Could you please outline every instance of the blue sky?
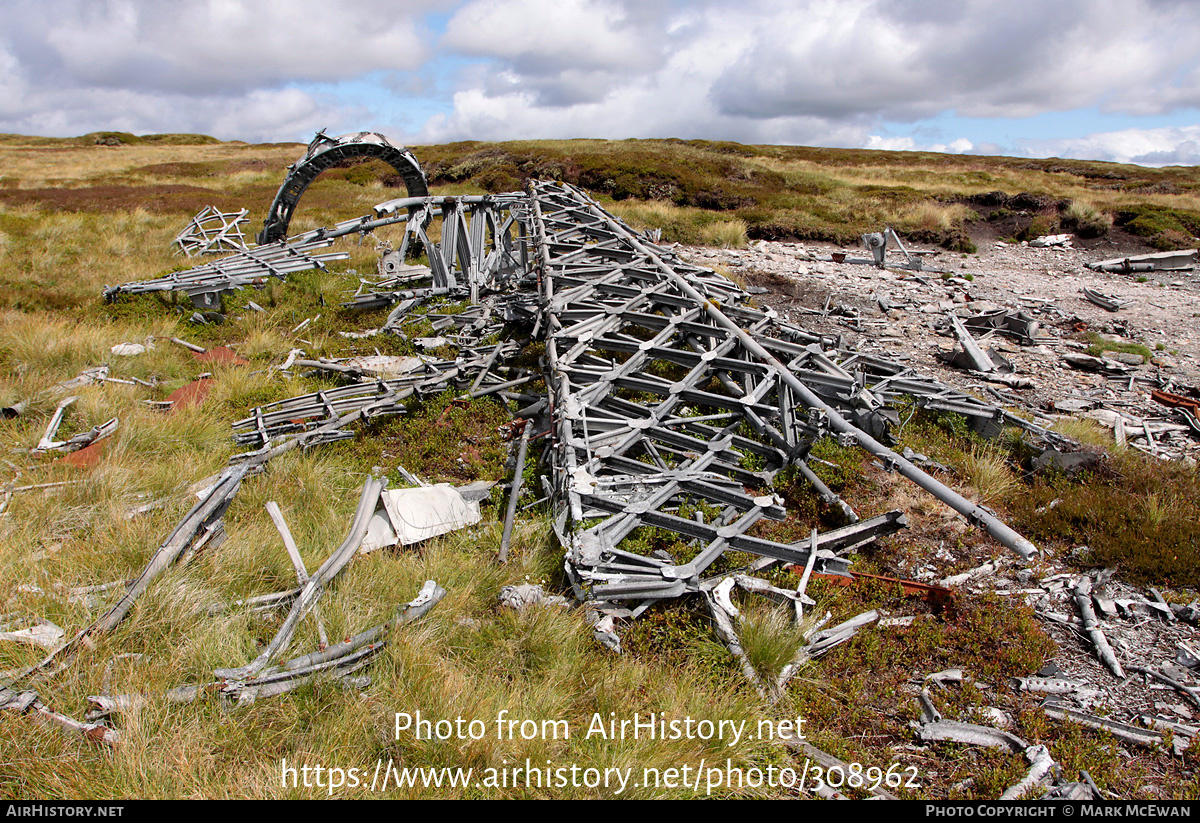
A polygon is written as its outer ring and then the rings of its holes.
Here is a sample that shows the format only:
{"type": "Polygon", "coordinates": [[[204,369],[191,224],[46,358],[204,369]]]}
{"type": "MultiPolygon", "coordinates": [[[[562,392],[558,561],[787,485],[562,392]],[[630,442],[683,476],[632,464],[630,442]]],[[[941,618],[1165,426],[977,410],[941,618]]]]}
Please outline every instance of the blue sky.
{"type": "Polygon", "coordinates": [[[307,141],[316,129],[380,131],[399,142],[595,137],[668,137],[1109,160],[1155,165],[1200,163],[1200,4],[1186,0],[837,0],[457,0],[342,0],[336,4],[311,0],[41,0],[9,0],[0,7],[0,131],[63,136],[99,130],[198,132],[247,141],[307,141]]]}

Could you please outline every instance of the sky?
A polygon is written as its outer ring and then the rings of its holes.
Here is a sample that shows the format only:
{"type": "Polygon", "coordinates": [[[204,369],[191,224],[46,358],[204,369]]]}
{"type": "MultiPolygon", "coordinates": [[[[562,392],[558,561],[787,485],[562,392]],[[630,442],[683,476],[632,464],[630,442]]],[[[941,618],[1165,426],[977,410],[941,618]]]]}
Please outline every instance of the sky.
{"type": "Polygon", "coordinates": [[[1200,164],[1200,2],[1193,0],[458,0],[0,0],[0,132],[69,137],[95,131],[190,132],[253,142],[309,141],[314,132],[379,131],[397,143],[415,145],[463,140],[654,137],[1103,160],[1151,165],[1200,164]]]}

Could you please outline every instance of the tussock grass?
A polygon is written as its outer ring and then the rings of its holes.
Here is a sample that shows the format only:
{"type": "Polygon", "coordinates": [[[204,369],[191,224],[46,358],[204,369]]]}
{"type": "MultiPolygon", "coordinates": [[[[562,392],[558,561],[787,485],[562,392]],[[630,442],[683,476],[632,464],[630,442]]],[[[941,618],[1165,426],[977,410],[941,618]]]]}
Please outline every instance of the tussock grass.
{"type": "Polygon", "coordinates": [[[805,643],[802,627],[796,625],[790,608],[785,609],[774,604],[763,604],[757,598],[742,611],[743,618],[738,627],[743,648],[752,666],[767,683],[774,683],[782,669],[794,659],[798,651],[805,643]]]}
{"type": "Polygon", "coordinates": [[[1055,428],[1092,448],[1101,448],[1108,453],[1096,472],[1072,478],[1058,472],[1029,473],[1029,451],[1021,437],[1011,437],[994,442],[984,442],[966,428],[964,419],[951,415],[925,416],[919,414],[905,429],[902,443],[958,470],[965,492],[994,508],[1018,530],[1046,550],[1068,550],[1084,544],[1090,548],[1081,561],[1088,567],[1117,566],[1127,579],[1151,585],[1199,585],[1200,539],[1194,524],[1200,523],[1200,481],[1194,469],[1152,459],[1134,450],[1114,446],[1111,433],[1090,421],[1060,421],[1055,428]]]}
{"type": "Polygon", "coordinates": [[[748,245],[746,221],[739,219],[710,224],[705,227],[702,236],[706,245],[730,248],[744,248],[748,245]]]}
{"type": "Polygon", "coordinates": [[[929,201],[924,201],[906,209],[898,215],[898,225],[905,229],[921,232],[933,232],[946,231],[962,225],[966,220],[976,218],[975,212],[962,204],[954,204],[946,205],[929,201]]]}
{"type": "Polygon", "coordinates": [[[1018,487],[1018,479],[1008,465],[1005,455],[981,445],[975,445],[965,456],[963,467],[968,483],[977,490],[981,502],[988,504],[1008,498],[1018,487]]]}
{"type": "Polygon", "coordinates": [[[642,201],[629,199],[606,204],[609,209],[621,219],[637,229],[662,229],[664,239],[698,245],[722,246],[732,248],[744,248],[748,243],[746,222],[739,218],[723,219],[721,213],[690,206],[678,206],[666,201],[642,201]]]}
{"type": "Polygon", "coordinates": [[[1094,421],[1082,418],[1064,417],[1055,422],[1052,429],[1082,443],[1094,446],[1103,447],[1116,451],[1125,448],[1115,444],[1111,430],[1106,429],[1094,421]]]}
{"type": "Polygon", "coordinates": [[[1083,200],[1072,200],[1070,204],[1060,217],[1063,228],[1070,230],[1082,237],[1096,237],[1105,235],[1113,224],[1113,216],[1102,211],[1090,202],[1083,200]]]}

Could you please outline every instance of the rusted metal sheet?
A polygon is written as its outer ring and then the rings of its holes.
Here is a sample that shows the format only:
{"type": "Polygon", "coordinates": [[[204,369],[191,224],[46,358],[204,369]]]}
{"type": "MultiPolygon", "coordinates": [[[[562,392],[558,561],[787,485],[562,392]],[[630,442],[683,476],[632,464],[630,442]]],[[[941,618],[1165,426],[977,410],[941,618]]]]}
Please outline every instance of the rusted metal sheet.
{"type": "Polygon", "coordinates": [[[193,355],[197,361],[208,364],[245,366],[250,365],[250,361],[239,355],[228,346],[216,346],[201,352],[194,352],[193,355]]]}
{"type": "Polygon", "coordinates": [[[955,592],[951,589],[942,586],[880,575],[852,571],[845,575],[814,574],[813,576],[824,580],[833,585],[842,586],[851,586],[861,581],[865,581],[898,586],[908,595],[924,599],[936,612],[955,604],[955,592]]]}
{"type": "Polygon", "coordinates": [[[203,377],[186,384],[173,392],[167,397],[168,409],[172,411],[202,404],[211,390],[213,382],[210,377],[203,377]]]}

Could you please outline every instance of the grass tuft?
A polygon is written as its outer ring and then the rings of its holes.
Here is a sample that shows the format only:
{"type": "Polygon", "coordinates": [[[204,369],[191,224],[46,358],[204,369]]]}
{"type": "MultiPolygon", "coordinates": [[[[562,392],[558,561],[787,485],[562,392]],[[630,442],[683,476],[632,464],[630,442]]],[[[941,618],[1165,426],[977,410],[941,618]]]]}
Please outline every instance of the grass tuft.
{"type": "Polygon", "coordinates": [[[745,221],[740,219],[735,219],[710,224],[704,227],[702,235],[705,245],[727,248],[744,248],[748,245],[747,234],[747,227],[745,221]]]}

